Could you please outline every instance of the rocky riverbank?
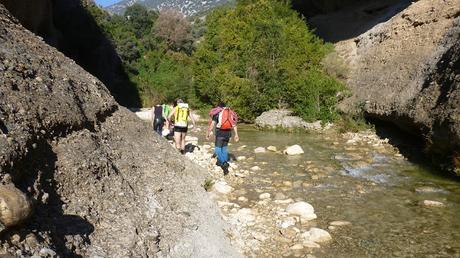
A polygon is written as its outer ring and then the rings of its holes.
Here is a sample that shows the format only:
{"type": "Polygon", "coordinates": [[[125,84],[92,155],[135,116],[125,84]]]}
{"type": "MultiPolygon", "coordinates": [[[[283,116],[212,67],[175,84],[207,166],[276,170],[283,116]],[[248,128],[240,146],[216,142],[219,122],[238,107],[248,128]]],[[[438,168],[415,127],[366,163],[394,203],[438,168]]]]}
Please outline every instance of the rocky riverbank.
{"type": "MultiPolygon", "coordinates": [[[[337,155],[331,158],[340,162],[345,161],[348,169],[339,169],[333,165],[321,166],[317,160],[307,160],[289,169],[304,171],[299,172],[304,179],[296,179],[294,175],[289,178],[283,178],[282,174],[290,172],[273,170],[274,165],[267,161],[258,161],[260,155],[274,155],[282,160],[287,160],[305,155],[303,151],[287,154],[289,147],[282,149],[278,146],[267,146],[251,149],[247,146],[239,144],[230,146],[231,153],[245,153],[245,155],[236,155],[231,163],[230,174],[224,177],[222,170],[215,165],[216,161],[212,154],[212,143],[198,144],[200,138],[194,137],[188,137],[188,143],[198,146],[193,152],[185,154],[188,158],[208,171],[209,178],[202,185],[208,189],[220,208],[224,219],[230,226],[227,232],[233,244],[239,248],[248,257],[279,257],[283,256],[306,257],[314,257],[316,253],[321,253],[321,249],[335,243],[333,239],[335,234],[343,234],[340,230],[351,226],[351,222],[343,218],[331,220],[316,212],[316,208],[310,203],[317,198],[312,194],[323,178],[345,175],[372,165],[372,156],[364,157],[374,152],[390,155],[396,159],[404,159],[385,139],[381,139],[372,132],[351,133],[339,134],[333,130],[329,130],[323,137],[332,143],[331,148],[344,144],[349,151],[346,155],[337,155]],[[300,190],[307,191],[303,198],[293,193],[300,190]]],[[[358,194],[365,194],[364,186],[360,185],[355,188],[358,194]]],[[[298,146],[291,148],[297,150],[302,147],[298,146]]],[[[331,206],[327,209],[335,209],[331,206]]]]}

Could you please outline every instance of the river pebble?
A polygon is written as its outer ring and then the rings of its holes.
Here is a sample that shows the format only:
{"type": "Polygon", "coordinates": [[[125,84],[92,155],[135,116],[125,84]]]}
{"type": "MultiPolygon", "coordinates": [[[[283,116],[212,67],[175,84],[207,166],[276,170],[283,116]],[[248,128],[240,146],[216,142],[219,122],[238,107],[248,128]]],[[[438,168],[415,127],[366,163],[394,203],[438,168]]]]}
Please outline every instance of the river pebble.
{"type": "Polygon", "coordinates": [[[265,199],[269,199],[271,196],[271,194],[269,193],[263,193],[259,195],[259,199],[264,200],[265,199]]]}
{"type": "Polygon", "coordinates": [[[290,155],[299,155],[304,153],[303,149],[298,145],[293,145],[288,147],[284,150],[284,152],[285,154],[290,155]]]}
{"type": "Polygon", "coordinates": [[[249,169],[253,171],[258,171],[262,169],[258,166],[254,166],[249,169]]]}
{"type": "Polygon", "coordinates": [[[301,201],[289,205],[286,209],[286,210],[289,214],[294,215],[300,216],[303,220],[312,220],[317,218],[316,213],[315,215],[313,206],[306,202],[301,201]]]}
{"type": "Polygon", "coordinates": [[[227,185],[227,183],[223,181],[218,181],[213,185],[213,189],[218,193],[223,194],[228,194],[233,191],[233,188],[231,186],[227,185]]]}
{"type": "Polygon", "coordinates": [[[301,234],[301,236],[304,240],[313,242],[318,243],[326,242],[332,240],[332,238],[330,234],[326,231],[322,229],[316,228],[311,228],[310,230],[301,234]]]}
{"type": "Polygon", "coordinates": [[[265,153],[266,151],[267,150],[263,147],[259,147],[255,149],[254,148],[254,153],[265,153]]]}
{"type": "Polygon", "coordinates": [[[244,156],[238,156],[237,159],[237,161],[241,161],[246,160],[246,157],[244,156]]]}
{"type": "Polygon", "coordinates": [[[344,226],[351,225],[351,222],[347,221],[333,221],[329,223],[332,226],[344,226]]]}
{"type": "Polygon", "coordinates": [[[423,206],[428,207],[443,207],[446,205],[443,203],[438,201],[428,200],[424,200],[422,203],[423,206]]]}
{"type": "Polygon", "coordinates": [[[238,201],[245,202],[249,201],[247,200],[249,199],[243,196],[239,196],[241,197],[238,197],[238,201]]]}
{"type": "Polygon", "coordinates": [[[277,148],[274,146],[269,146],[268,145],[267,150],[273,152],[277,152],[277,148]]]}

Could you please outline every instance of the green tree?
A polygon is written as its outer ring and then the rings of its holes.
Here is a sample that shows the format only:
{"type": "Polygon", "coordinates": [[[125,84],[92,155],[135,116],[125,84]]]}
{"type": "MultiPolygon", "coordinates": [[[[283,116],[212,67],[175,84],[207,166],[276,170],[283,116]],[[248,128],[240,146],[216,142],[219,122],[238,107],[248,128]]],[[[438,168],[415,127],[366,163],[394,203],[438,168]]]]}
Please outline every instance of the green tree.
{"type": "Polygon", "coordinates": [[[207,30],[202,41],[194,54],[194,75],[196,91],[203,102],[214,103],[223,100],[230,104],[244,119],[251,120],[264,111],[274,108],[287,106],[293,109],[306,120],[322,119],[329,120],[334,119],[335,115],[336,94],[343,86],[324,72],[321,66],[321,61],[326,54],[332,50],[331,46],[326,45],[309,30],[304,20],[283,1],[267,0],[246,0],[238,2],[236,8],[223,8],[216,10],[209,15],[206,22],[207,30]]]}

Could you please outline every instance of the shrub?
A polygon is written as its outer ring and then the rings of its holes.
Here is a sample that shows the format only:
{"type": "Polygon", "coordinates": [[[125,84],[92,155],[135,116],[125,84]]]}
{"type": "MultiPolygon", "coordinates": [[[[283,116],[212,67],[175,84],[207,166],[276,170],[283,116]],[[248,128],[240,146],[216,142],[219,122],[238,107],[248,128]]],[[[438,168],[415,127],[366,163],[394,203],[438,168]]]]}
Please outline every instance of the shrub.
{"type": "Polygon", "coordinates": [[[337,92],[344,87],[322,69],[321,62],[326,54],[332,51],[332,47],[325,44],[309,30],[304,20],[284,2],[271,0],[248,0],[239,2],[235,8],[220,8],[208,15],[206,23],[207,29],[204,35],[204,40],[199,44],[193,57],[194,61],[194,80],[197,94],[204,103],[215,103],[219,101],[225,101],[237,111],[243,119],[251,120],[264,111],[286,104],[307,120],[314,120],[318,119],[333,120],[336,116],[335,108],[337,92]]]}

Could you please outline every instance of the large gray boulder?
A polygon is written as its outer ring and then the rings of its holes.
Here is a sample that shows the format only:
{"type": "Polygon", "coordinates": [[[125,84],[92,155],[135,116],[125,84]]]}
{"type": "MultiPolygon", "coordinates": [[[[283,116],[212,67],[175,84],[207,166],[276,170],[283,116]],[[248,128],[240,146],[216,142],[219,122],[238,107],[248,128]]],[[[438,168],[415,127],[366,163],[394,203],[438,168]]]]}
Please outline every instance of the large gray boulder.
{"type": "Polygon", "coordinates": [[[435,0],[433,1],[416,1],[387,21],[375,26],[352,41],[341,42],[336,45],[340,51],[347,49],[348,53],[341,53],[349,62],[351,70],[348,84],[353,92],[353,96],[342,104],[342,109],[350,113],[356,108],[361,108],[368,117],[389,122],[426,142],[426,152],[436,161],[452,167],[460,154],[460,73],[459,69],[460,55],[460,35],[459,0],[435,0]]]}
{"type": "MultiPolygon", "coordinates": [[[[19,189],[14,196],[24,193],[34,206],[34,212],[26,222],[21,225],[5,230],[0,236],[0,256],[21,256],[46,255],[66,257],[240,257],[239,253],[233,249],[224,232],[225,225],[221,219],[217,208],[200,185],[206,177],[206,172],[180,155],[163,139],[152,133],[148,125],[139,120],[134,114],[117,104],[103,83],[52,47],[24,28],[0,4],[0,179],[2,183],[9,182],[19,189]]],[[[26,202],[9,198],[8,207],[21,207],[13,211],[22,211],[26,202]]],[[[9,223],[1,212],[0,221],[9,223]]]]}

